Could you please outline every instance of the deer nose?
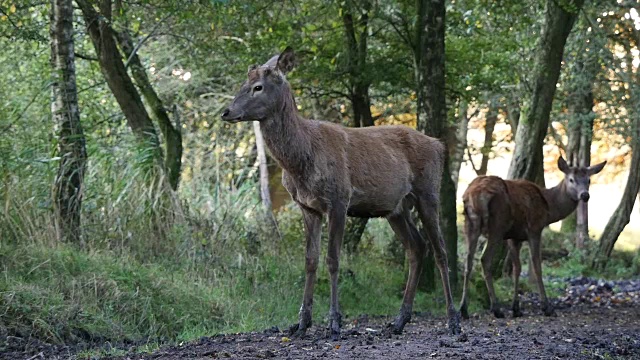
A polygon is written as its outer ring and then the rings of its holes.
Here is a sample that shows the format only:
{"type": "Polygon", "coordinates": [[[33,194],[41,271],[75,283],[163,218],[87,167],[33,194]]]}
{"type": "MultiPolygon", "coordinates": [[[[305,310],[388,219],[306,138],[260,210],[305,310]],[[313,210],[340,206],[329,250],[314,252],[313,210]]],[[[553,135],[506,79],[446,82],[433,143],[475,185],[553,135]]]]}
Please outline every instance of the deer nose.
{"type": "Polygon", "coordinates": [[[587,202],[590,198],[590,196],[588,192],[584,192],[580,194],[580,199],[583,201],[587,202]]]}
{"type": "Polygon", "coordinates": [[[222,118],[223,119],[227,117],[228,116],[230,112],[229,108],[228,108],[226,109],[225,109],[221,116],[222,118]]]}

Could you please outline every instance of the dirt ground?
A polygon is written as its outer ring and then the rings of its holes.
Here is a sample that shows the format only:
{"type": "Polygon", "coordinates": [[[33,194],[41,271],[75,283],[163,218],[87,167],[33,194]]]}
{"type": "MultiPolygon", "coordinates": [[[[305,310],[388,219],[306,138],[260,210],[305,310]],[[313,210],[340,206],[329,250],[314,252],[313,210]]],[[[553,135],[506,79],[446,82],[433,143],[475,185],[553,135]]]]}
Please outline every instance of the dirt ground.
{"type": "Polygon", "coordinates": [[[324,358],[347,359],[408,359],[412,358],[447,359],[640,359],[640,308],[636,306],[621,306],[600,308],[588,305],[558,309],[558,317],[546,318],[536,309],[527,306],[525,316],[517,319],[495,319],[488,315],[477,316],[463,322],[463,336],[451,336],[446,333],[444,319],[416,316],[402,335],[386,335],[384,329],[388,318],[367,319],[363,317],[345,324],[341,341],[331,342],[323,328],[313,327],[305,339],[288,339],[285,334],[274,329],[261,332],[220,336],[202,339],[198,342],[165,348],[152,354],[111,358],[120,360],[131,359],[210,359],[221,358],[244,359],[275,358],[280,359],[309,359],[324,358]]]}
{"type": "MultiPolygon", "coordinates": [[[[362,317],[344,320],[341,340],[330,341],[323,324],[312,327],[304,339],[289,339],[288,334],[275,328],[251,333],[220,335],[177,346],[164,347],[150,354],[131,353],[124,356],[101,358],[113,360],[159,359],[163,360],[228,358],[235,359],[313,359],[320,358],[343,359],[410,359],[415,358],[438,359],[640,359],[640,281],[606,282],[583,278],[569,279],[565,296],[555,299],[557,317],[543,317],[536,300],[537,294],[521,295],[524,317],[516,318],[495,319],[486,312],[476,314],[470,319],[462,322],[463,335],[451,336],[446,332],[446,319],[425,314],[415,316],[402,335],[390,335],[385,328],[391,317],[362,317]]],[[[0,359],[86,359],[89,357],[74,355],[80,348],[20,343],[16,337],[10,341],[4,352],[0,352],[0,359]]]]}

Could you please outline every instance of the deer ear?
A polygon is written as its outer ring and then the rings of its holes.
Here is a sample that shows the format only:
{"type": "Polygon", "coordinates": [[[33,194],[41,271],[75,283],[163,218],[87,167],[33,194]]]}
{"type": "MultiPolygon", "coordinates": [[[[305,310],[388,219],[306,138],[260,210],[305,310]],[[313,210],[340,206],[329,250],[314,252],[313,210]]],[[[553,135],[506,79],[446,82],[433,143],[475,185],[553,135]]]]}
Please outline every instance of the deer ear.
{"type": "Polygon", "coordinates": [[[276,68],[284,74],[286,74],[291,71],[294,67],[295,63],[295,56],[293,50],[289,45],[283,52],[278,56],[276,68]]]}
{"type": "Polygon", "coordinates": [[[593,166],[587,167],[587,172],[589,176],[591,176],[597,174],[603,169],[606,164],[606,161],[605,161],[601,163],[593,166]]]}
{"type": "Polygon", "coordinates": [[[568,173],[570,169],[567,163],[563,157],[561,155],[560,158],[558,160],[558,166],[559,170],[566,174],[567,173],[568,173]]]}
{"type": "Polygon", "coordinates": [[[275,55],[269,59],[266,63],[261,66],[269,68],[267,67],[275,68],[277,65],[278,59],[280,55],[275,55]]]}

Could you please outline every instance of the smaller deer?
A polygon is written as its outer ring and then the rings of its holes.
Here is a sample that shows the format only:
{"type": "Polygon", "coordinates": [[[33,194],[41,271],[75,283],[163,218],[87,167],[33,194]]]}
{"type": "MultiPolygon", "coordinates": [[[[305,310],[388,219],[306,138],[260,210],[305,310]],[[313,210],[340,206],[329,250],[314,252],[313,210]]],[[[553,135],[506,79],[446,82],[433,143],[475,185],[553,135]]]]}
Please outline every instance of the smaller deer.
{"type": "Polygon", "coordinates": [[[467,303],[469,281],[479,236],[483,233],[487,238],[487,244],[481,259],[484,276],[490,299],[490,309],[497,318],[504,318],[495,295],[490,267],[496,247],[502,241],[507,241],[513,262],[514,297],[512,305],[513,317],[522,316],[519,304],[518,292],[518,283],[521,270],[520,257],[520,250],[523,241],[529,241],[530,253],[530,260],[532,264],[544,314],[549,317],[555,314],[552,304],[547,299],[541,274],[541,234],[544,227],[566,217],[575,210],[580,200],[587,202],[590,196],[588,190],[591,176],[600,172],[607,162],[589,167],[570,167],[561,156],[558,160],[558,167],[566,176],[556,187],[545,189],[527,180],[504,180],[496,176],[481,176],[473,180],[463,195],[467,254],[462,299],[460,309],[462,315],[465,319],[469,318],[467,303]]]}

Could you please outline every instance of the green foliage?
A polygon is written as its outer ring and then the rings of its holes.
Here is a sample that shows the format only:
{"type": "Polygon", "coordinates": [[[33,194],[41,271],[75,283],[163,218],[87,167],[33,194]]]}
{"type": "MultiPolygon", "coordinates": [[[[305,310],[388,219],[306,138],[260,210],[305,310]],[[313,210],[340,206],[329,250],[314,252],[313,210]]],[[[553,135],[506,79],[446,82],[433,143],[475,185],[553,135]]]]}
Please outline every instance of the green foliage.
{"type": "Polygon", "coordinates": [[[0,258],[4,266],[0,283],[0,306],[3,331],[13,335],[25,338],[33,337],[44,341],[56,343],[85,341],[90,342],[114,341],[118,342],[145,339],[174,339],[184,332],[196,328],[211,332],[220,327],[221,313],[217,299],[217,290],[183,272],[177,272],[152,264],[143,265],[135,260],[108,252],[85,253],[69,247],[59,246],[51,248],[38,245],[26,246],[5,246],[0,251],[0,258]]]}

